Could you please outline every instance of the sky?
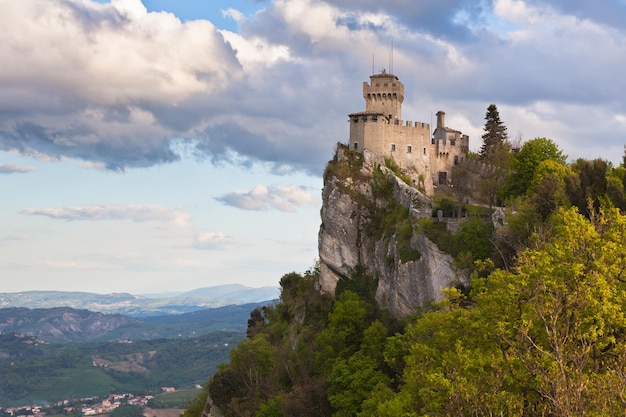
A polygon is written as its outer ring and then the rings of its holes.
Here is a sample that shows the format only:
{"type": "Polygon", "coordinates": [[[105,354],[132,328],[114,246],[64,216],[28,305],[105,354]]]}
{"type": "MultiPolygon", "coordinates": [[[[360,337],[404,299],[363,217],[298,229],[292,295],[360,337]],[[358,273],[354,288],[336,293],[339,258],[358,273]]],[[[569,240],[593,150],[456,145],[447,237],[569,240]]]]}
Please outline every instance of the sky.
{"type": "Polygon", "coordinates": [[[549,0],[389,0],[384,2],[368,0],[0,0],[0,292],[40,290],[149,293],[180,291],[235,282],[254,287],[278,285],[281,276],[291,271],[304,272],[316,263],[323,171],[338,142],[348,142],[347,114],[364,110],[362,83],[383,69],[396,74],[405,85],[404,119],[429,123],[438,110],[446,112],[446,125],[470,135],[470,148],[478,151],[487,107],[495,103],[512,139],[551,138],[571,160],[603,158],[617,165],[622,159],[626,134],[626,0],[549,0]]]}

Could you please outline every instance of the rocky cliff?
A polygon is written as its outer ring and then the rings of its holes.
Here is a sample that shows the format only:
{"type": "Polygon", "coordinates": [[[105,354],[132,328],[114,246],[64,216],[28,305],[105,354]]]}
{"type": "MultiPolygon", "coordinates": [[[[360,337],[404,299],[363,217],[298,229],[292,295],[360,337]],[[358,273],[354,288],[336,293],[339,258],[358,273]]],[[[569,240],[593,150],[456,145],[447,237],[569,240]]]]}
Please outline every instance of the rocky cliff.
{"type": "Polygon", "coordinates": [[[379,281],[376,296],[378,303],[397,317],[407,315],[417,306],[441,299],[444,288],[463,283],[466,279],[455,271],[452,257],[442,251],[420,231],[419,219],[431,218],[432,209],[430,200],[422,194],[415,184],[407,185],[410,181],[391,160],[382,160],[367,152],[363,154],[353,152],[339,144],[334,158],[325,170],[319,242],[320,277],[318,283],[320,290],[332,294],[339,280],[348,279],[359,269],[379,281]]]}

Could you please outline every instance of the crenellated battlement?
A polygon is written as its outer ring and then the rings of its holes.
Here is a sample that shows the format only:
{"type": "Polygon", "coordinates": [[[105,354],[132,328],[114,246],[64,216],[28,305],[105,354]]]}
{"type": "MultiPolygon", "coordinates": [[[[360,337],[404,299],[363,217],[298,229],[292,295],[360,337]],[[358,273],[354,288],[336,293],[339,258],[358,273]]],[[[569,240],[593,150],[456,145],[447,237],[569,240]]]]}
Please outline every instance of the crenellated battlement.
{"type": "Polygon", "coordinates": [[[430,132],[430,125],[431,124],[417,121],[404,120],[396,119],[390,119],[385,115],[381,113],[377,113],[365,111],[366,112],[353,113],[349,115],[352,123],[367,122],[379,123],[388,124],[392,124],[398,126],[409,127],[423,129],[428,129],[430,132]]]}
{"type": "Polygon", "coordinates": [[[394,120],[394,124],[403,126],[408,127],[413,127],[422,129],[426,129],[430,130],[430,124],[422,122],[415,121],[415,122],[407,120],[408,121],[398,120],[394,120]]]}

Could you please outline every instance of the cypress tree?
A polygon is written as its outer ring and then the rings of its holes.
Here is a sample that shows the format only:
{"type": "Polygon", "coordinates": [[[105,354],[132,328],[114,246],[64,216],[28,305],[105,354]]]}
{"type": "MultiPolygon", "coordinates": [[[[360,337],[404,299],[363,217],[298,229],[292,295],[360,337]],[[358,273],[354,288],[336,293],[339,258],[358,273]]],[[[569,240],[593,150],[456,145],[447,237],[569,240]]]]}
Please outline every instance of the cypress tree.
{"type": "Polygon", "coordinates": [[[483,159],[487,158],[501,148],[508,138],[507,129],[500,119],[500,116],[497,108],[495,104],[490,104],[487,109],[487,112],[485,118],[486,121],[483,129],[485,132],[482,136],[483,143],[480,150],[480,157],[483,159]]]}

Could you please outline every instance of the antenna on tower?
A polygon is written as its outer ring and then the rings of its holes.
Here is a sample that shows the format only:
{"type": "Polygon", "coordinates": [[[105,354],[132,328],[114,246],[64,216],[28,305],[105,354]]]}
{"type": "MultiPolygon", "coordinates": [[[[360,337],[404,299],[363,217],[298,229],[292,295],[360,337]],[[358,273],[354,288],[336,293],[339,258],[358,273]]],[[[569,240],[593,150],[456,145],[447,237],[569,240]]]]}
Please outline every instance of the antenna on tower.
{"type": "Polygon", "coordinates": [[[393,67],[393,40],[391,43],[390,61],[390,73],[393,74],[394,74],[393,67]]]}
{"type": "Polygon", "coordinates": [[[372,53],[372,74],[374,74],[374,55],[376,54],[372,53]]]}

